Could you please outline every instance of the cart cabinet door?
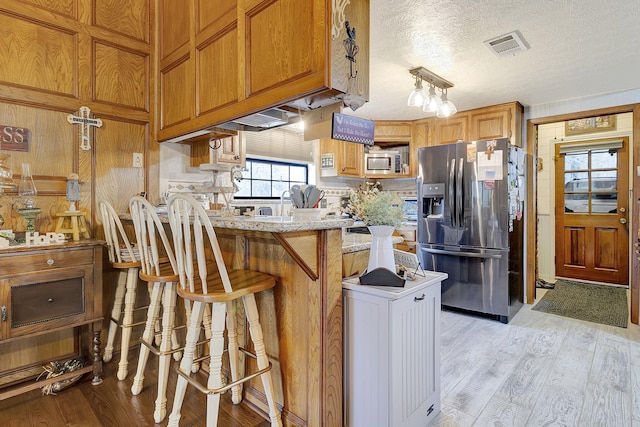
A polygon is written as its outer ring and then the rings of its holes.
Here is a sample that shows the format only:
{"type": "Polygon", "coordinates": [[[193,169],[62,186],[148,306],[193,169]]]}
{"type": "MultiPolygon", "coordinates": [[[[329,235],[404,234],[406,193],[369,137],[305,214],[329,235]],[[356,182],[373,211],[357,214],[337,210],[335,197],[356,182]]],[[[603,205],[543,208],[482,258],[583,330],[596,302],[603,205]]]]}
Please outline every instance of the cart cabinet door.
{"type": "Polygon", "coordinates": [[[431,286],[419,290],[391,303],[390,329],[391,345],[391,366],[395,373],[391,375],[391,403],[390,426],[416,427],[426,426],[440,411],[440,286],[431,286]]]}

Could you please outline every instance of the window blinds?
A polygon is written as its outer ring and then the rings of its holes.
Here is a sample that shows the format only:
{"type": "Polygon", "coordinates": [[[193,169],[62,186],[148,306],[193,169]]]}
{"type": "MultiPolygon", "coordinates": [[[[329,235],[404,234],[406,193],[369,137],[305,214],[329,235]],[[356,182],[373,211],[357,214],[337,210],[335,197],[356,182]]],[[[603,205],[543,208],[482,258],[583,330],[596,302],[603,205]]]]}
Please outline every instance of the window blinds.
{"type": "Polygon", "coordinates": [[[313,163],[314,140],[309,141],[305,141],[303,133],[296,132],[283,129],[272,129],[259,132],[244,132],[244,136],[246,144],[246,151],[247,157],[254,157],[256,156],[288,161],[295,161],[309,163],[313,163]]]}

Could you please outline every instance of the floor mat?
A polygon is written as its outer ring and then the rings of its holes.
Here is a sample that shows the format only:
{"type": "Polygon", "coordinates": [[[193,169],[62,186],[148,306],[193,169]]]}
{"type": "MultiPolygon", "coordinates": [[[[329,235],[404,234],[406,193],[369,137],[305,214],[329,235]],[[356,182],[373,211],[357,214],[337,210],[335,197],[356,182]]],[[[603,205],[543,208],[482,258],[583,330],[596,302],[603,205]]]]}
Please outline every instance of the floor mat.
{"type": "Polygon", "coordinates": [[[532,309],[538,311],[608,325],[626,328],[628,323],[627,289],[624,288],[558,279],[553,289],[549,289],[541,299],[532,309]]]}

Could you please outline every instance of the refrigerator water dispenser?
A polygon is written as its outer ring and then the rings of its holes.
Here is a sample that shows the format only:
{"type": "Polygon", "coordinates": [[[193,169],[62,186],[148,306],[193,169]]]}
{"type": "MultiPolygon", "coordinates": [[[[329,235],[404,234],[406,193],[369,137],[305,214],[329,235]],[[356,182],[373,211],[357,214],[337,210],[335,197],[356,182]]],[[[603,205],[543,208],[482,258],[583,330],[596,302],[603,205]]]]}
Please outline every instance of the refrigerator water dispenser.
{"type": "Polygon", "coordinates": [[[444,212],[444,190],[445,186],[444,183],[429,183],[427,184],[423,184],[422,189],[422,199],[423,207],[422,211],[424,219],[425,218],[437,216],[442,216],[444,212]]]}

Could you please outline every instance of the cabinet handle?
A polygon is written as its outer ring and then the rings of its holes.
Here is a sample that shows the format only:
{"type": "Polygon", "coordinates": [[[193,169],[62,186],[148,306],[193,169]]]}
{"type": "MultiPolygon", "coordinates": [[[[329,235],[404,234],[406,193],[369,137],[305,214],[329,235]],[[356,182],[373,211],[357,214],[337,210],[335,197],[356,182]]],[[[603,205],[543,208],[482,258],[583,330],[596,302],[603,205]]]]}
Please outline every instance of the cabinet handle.
{"type": "Polygon", "coordinates": [[[416,302],[421,301],[425,299],[425,294],[422,294],[421,297],[414,297],[414,302],[416,302]]]}
{"type": "Polygon", "coordinates": [[[2,306],[1,309],[1,321],[3,322],[7,321],[8,317],[7,311],[7,307],[6,306],[2,306]]]}
{"type": "Polygon", "coordinates": [[[48,265],[53,265],[55,263],[54,259],[48,259],[47,262],[48,265]]]}
{"type": "Polygon", "coordinates": [[[54,302],[54,299],[52,298],[48,298],[48,302],[50,303],[54,302]]]}

